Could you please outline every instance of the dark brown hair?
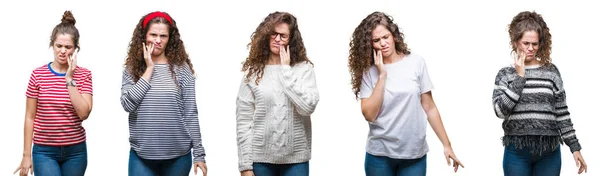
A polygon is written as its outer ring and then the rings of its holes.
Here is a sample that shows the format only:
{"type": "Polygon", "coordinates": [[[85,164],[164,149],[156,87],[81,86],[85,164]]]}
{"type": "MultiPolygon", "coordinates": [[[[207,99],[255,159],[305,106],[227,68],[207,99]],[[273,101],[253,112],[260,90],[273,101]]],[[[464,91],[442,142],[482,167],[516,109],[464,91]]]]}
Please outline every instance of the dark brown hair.
{"type": "MultiPolygon", "coordinates": [[[[152,24],[159,23],[165,24],[169,26],[169,38],[164,52],[168,62],[170,70],[175,77],[174,69],[174,65],[181,66],[184,64],[188,64],[193,75],[194,71],[191,62],[185,50],[183,42],[180,38],[180,34],[175,21],[171,16],[172,26],[164,17],[157,17],[150,20],[145,28],[142,27],[143,22],[148,14],[141,18],[136,26],[131,39],[125,64],[126,69],[132,76],[135,82],[137,82],[143,74],[147,67],[144,59],[142,43],[145,43],[148,30],[152,24]]],[[[167,12],[162,12],[167,15],[167,12]]]]}
{"type": "Polygon", "coordinates": [[[298,63],[303,62],[307,62],[312,64],[312,62],[308,59],[301,34],[299,30],[296,17],[289,13],[285,12],[275,12],[268,15],[260,24],[256,29],[251,36],[251,42],[247,45],[250,49],[249,55],[243,63],[242,71],[247,73],[245,82],[249,82],[252,76],[256,76],[255,84],[258,84],[264,73],[264,68],[269,59],[269,56],[271,52],[269,43],[271,34],[273,34],[275,26],[282,23],[288,24],[290,31],[289,47],[290,59],[290,66],[293,66],[298,63]]]}
{"type": "Polygon", "coordinates": [[[349,57],[348,65],[352,80],[351,79],[352,89],[357,99],[358,97],[362,80],[363,73],[369,70],[369,69],[374,63],[373,52],[372,31],[379,25],[383,25],[392,33],[396,52],[407,55],[411,53],[404,40],[404,36],[397,24],[394,23],[392,17],[382,12],[373,12],[364,19],[354,31],[350,42],[349,57]]]}
{"type": "Polygon", "coordinates": [[[54,27],[54,28],[51,35],[50,40],[49,46],[52,47],[53,46],[56,39],[57,35],[62,34],[66,34],[70,35],[73,41],[74,47],[78,50],[80,49],[79,44],[79,40],[80,36],[78,30],[74,25],[75,25],[76,21],[71,11],[66,10],[64,13],[60,23],[54,27]]]}
{"type": "Polygon", "coordinates": [[[552,41],[551,38],[552,37],[546,24],[541,15],[535,12],[523,11],[514,17],[512,21],[508,26],[508,30],[510,38],[510,43],[512,48],[512,52],[516,53],[519,40],[521,40],[525,32],[532,31],[537,32],[539,39],[539,48],[535,56],[540,58],[541,65],[548,66],[551,64],[551,56],[550,58],[552,41]]]}

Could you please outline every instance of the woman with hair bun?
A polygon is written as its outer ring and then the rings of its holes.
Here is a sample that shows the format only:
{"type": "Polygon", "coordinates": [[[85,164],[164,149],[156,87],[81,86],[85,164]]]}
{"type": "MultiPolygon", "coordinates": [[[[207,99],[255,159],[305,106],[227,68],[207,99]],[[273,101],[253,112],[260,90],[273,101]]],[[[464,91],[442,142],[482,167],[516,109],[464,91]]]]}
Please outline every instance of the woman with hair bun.
{"type": "Polygon", "coordinates": [[[79,176],[84,175],[87,165],[86,134],[81,122],[88,118],[92,109],[92,74],[88,69],[78,66],[76,52],[79,48],[79,30],[74,26],[76,22],[71,11],[65,11],[61,23],[55,26],[51,34],[49,46],[53,49],[54,57],[53,61],[33,70],[29,82],[26,93],[26,107],[24,137],[24,146],[23,157],[20,165],[15,172],[19,171],[22,176],[35,173],[36,176],[54,175],[71,176],[79,176]]]}
{"type": "Polygon", "coordinates": [[[523,11],[514,17],[508,28],[514,61],[514,65],[500,69],[495,79],[495,87],[493,93],[493,108],[497,117],[503,120],[502,126],[504,133],[502,140],[505,147],[503,163],[504,174],[509,176],[532,175],[541,175],[548,176],[559,175],[561,170],[561,156],[560,147],[561,143],[567,144],[573,154],[576,163],[579,168],[578,173],[587,172],[587,166],[580,152],[581,146],[577,139],[566,103],[566,96],[561,75],[556,65],[552,64],[550,55],[552,42],[548,27],[541,15],[535,12],[523,11]]]}

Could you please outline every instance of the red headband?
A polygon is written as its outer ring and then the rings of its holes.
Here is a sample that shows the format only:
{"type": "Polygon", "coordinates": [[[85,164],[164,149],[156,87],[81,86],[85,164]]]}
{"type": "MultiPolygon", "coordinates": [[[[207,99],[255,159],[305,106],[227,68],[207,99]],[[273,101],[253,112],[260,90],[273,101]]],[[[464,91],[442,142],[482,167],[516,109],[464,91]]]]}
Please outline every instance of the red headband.
{"type": "Polygon", "coordinates": [[[162,17],[166,19],[170,24],[171,25],[173,25],[172,19],[166,14],[162,12],[156,11],[151,13],[146,16],[143,22],[142,27],[145,28],[148,22],[153,19],[157,17],[162,17]]]}

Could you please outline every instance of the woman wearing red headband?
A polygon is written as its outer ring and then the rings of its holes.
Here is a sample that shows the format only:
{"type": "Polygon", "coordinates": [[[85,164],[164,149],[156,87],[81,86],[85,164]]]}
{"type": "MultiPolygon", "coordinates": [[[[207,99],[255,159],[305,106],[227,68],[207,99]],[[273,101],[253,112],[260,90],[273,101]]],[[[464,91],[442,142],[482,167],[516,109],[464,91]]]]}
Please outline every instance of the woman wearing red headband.
{"type": "Polygon", "coordinates": [[[87,165],[86,133],[81,124],[87,119],[92,109],[92,76],[90,71],[77,65],[76,49],[79,50],[79,30],[74,26],[76,22],[71,11],[65,11],[60,24],[56,25],[52,32],[50,44],[54,54],[54,61],[37,68],[32,72],[26,93],[27,100],[26,107],[24,138],[24,150],[21,164],[15,172],[20,171],[20,175],[27,175],[29,170],[37,176],[52,175],[75,176],[84,175],[87,165]],[[34,144],[32,150],[32,141],[34,144]]]}
{"type": "Polygon", "coordinates": [[[192,64],[186,52],[175,21],[165,12],[153,12],[142,17],[134,30],[123,73],[120,101],[125,111],[129,113],[130,150],[129,167],[129,175],[143,176],[168,175],[181,176],[189,174],[193,156],[194,173],[197,173],[198,166],[206,176],[205,154],[201,139],[195,93],[195,79],[192,64]]]}

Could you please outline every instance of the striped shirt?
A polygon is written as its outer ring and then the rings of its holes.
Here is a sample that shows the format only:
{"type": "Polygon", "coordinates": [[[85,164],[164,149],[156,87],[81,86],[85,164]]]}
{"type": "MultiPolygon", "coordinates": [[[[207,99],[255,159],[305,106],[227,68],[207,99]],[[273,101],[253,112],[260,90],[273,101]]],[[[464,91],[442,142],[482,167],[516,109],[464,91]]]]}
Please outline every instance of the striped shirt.
{"type": "Polygon", "coordinates": [[[503,128],[505,133],[504,140],[505,145],[515,145],[518,147],[527,147],[533,150],[532,152],[540,153],[549,149],[556,149],[563,140],[570,148],[571,152],[579,151],[581,147],[576,136],[570,117],[566,101],[566,95],[563,86],[563,82],[559,71],[553,63],[551,66],[530,66],[526,67],[524,78],[518,75],[515,67],[505,67],[499,71],[495,80],[495,88],[493,92],[493,105],[497,117],[504,119],[503,128]]]}
{"type": "MultiPolygon", "coordinates": [[[[82,120],[78,117],[74,108],[71,103],[70,97],[66,86],[65,73],[58,73],[51,69],[51,63],[34,69],[30,77],[26,93],[27,98],[37,99],[37,104],[35,118],[33,126],[33,144],[56,146],[65,146],[77,144],[86,141],[86,135],[85,130],[82,126],[82,120]]],[[[77,84],[77,88],[81,94],[92,94],[92,75],[90,71],[82,67],[77,66],[73,78],[77,84]]]]}
{"type": "Polygon", "coordinates": [[[132,148],[141,158],[153,160],[163,160],[176,158],[187,154],[193,149],[194,162],[204,162],[205,152],[202,146],[195,92],[195,79],[187,63],[180,67],[175,66],[174,71],[176,76],[177,84],[176,84],[168,64],[156,64],[150,81],[141,78],[135,83],[133,77],[125,70],[123,71],[122,86],[121,90],[122,94],[120,100],[125,111],[129,112],[129,122],[130,144],[132,148]]]}

